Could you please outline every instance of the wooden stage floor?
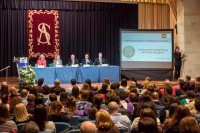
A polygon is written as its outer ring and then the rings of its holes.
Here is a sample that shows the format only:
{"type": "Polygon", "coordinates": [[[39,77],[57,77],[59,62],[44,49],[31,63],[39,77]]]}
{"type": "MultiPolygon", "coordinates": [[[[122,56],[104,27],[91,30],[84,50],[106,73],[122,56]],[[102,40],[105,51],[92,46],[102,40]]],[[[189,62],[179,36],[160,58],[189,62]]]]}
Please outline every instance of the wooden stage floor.
{"type": "MultiPolygon", "coordinates": [[[[13,87],[18,85],[18,77],[8,77],[8,85],[9,87],[13,87]]],[[[163,85],[163,81],[153,81],[153,82],[156,86],[158,88],[163,85]]],[[[66,88],[70,86],[70,84],[61,84],[62,87],[66,88]]],[[[2,82],[6,80],[6,78],[4,77],[0,77],[0,82],[2,82]]],[[[100,88],[101,84],[102,83],[91,83],[94,85],[98,85],[100,88]]],[[[171,81],[172,86],[173,85],[177,84],[177,82],[171,81]]],[[[81,87],[83,84],[77,84],[81,87]]],[[[128,85],[129,85],[131,81],[128,81],[128,85]]],[[[139,81],[137,82],[141,83],[144,81],[139,81]]],[[[52,84],[48,86],[53,86],[53,84],[52,84]]]]}

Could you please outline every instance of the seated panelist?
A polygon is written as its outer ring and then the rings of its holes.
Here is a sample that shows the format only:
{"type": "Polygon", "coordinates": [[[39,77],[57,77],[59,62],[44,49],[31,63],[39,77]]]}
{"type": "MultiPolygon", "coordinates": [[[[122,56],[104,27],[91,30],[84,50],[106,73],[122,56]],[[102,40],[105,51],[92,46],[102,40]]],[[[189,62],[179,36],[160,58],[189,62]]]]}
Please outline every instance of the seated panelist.
{"type": "Polygon", "coordinates": [[[108,63],[107,59],[103,58],[101,57],[103,57],[101,52],[99,52],[98,56],[99,57],[95,59],[94,64],[95,65],[97,65],[108,64],[108,63]]]}
{"type": "Polygon", "coordinates": [[[47,64],[47,63],[44,55],[42,53],[39,57],[39,59],[37,61],[37,65],[41,66],[45,66],[46,68],[47,64]]]}
{"type": "Polygon", "coordinates": [[[56,54],[53,61],[54,66],[61,65],[62,65],[62,60],[60,59],[60,55],[56,54]]]}
{"type": "Polygon", "coordinates": [[[91,59],[89,59],[89,54],[87,52],[85,55],[85,59],[82,59],[82,65],[88,64],[86,65],[92,65],[93,63],[91,59]]]}
{"type": "Polygon", "coordinates": [[[77,65],[78,63],[78,59],[76,59],[74,54],[71,54],[70,59],[68,59],[68,63],[67,64],[68,66],[77,65]]]}

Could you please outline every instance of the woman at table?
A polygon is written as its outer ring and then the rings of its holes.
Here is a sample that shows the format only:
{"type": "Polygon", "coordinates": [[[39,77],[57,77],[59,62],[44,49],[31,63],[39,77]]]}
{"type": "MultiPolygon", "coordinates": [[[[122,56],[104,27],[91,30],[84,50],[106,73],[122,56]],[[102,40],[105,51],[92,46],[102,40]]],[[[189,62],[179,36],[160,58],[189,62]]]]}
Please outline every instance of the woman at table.
{"type": "Polygon", "coordinates": [[[93,63],[91,59],[89,59],[89,54],[87,52],[85,55],[85,59],[82,60],[82,65],[88,64],[86,65],[92,65],[93,63]]]}
{"type": "Polygon", "coordinates": [[[47,65],[45,57],[42,53],[39,57],[39,59],[37,61],[37,65],[40,66],[45,66],[46,68],[47,65]]]}

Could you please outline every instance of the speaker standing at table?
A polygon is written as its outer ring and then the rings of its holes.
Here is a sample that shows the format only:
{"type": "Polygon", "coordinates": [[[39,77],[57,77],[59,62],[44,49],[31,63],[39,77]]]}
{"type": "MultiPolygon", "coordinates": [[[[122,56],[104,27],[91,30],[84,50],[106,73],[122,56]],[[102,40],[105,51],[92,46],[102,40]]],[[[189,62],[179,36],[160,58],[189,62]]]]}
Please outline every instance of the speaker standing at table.
{"type": "Polygon", "coordinates": [[[70,66],[74,65],[78,65],[78,59],[76,59],[74,54],[71,54],[70,59],[68,61],[67,65],[70,66]]]}
{"type": "Polygon", "coordinates": [[[89,54],[87,52],[85,55],[85,59],[82,59],[82,65],[88,64],[86,65],[92,65],[93,63],[91,59],[89,59],[89,54]]]}
{"type": "Polygon", "coordinates": [[[37,65],[40,66],[45,66],[46,68],[47,64],[47,63],[44,55],[42,53],[39,57],[39,59],[37,61],[37,65]]]}
{"type": "Polygon", "coordinates": [[[97,65],[108,64],[108,63],[107,59],[103,58],[101,57],[103,57],[101,52],[99,52],[98,56],[99,57],[95,59],[94,64],[95,65],[97,65]]]}
{"type": "Polygon", "coordinates": [[[55,68],[57,65],[62,65],[62,60],[60,59],[60,55],[56,54],[53,61],[53,62],[55,68]]]}

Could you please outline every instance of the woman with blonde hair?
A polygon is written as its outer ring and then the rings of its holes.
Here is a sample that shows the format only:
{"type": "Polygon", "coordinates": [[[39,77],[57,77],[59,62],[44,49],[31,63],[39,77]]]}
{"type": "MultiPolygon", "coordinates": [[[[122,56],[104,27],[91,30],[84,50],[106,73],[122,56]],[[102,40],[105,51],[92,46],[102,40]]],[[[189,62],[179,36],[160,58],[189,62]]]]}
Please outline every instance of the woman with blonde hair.
{"type": "Polygon", "coordinates": [[[14,118],[14,122],[15,120],[16,124],[22,123],[26,123],[26,122],[30,121],[31,115],[29,114],[28,113],[27,109],[23,103],[20,103],[16,105],[14,109],[14,112],[13,113],[15,117],[14,118]]]}
{"type": "Polygon", "coordinates": [[[104,110],[101,110],[97,112],[96,115],[96,127],[98,128],[97,133],[120,133],[118,128],[116,127],[111,118],[109,113],[108,112],[104,110]]]}
{"type": "Polygon", "coordinates": [[[72,96],[70,96],[67,100],[66,108],[66,112],[67,110],[68,112],[74,114],[72,115],[76,115],[76,101],[74,97],[72,96]]]}
{"type": "Polygon", "coordinates": [[[52,101],[49,112],[49,116],[48,120],[50,121],[59,122],[69,122],[71,120],[72,116],[72,114],[68,112],[65,111],[63,106],[61,102],[59,101],[54,101],[53,103],[52,101]]]}

